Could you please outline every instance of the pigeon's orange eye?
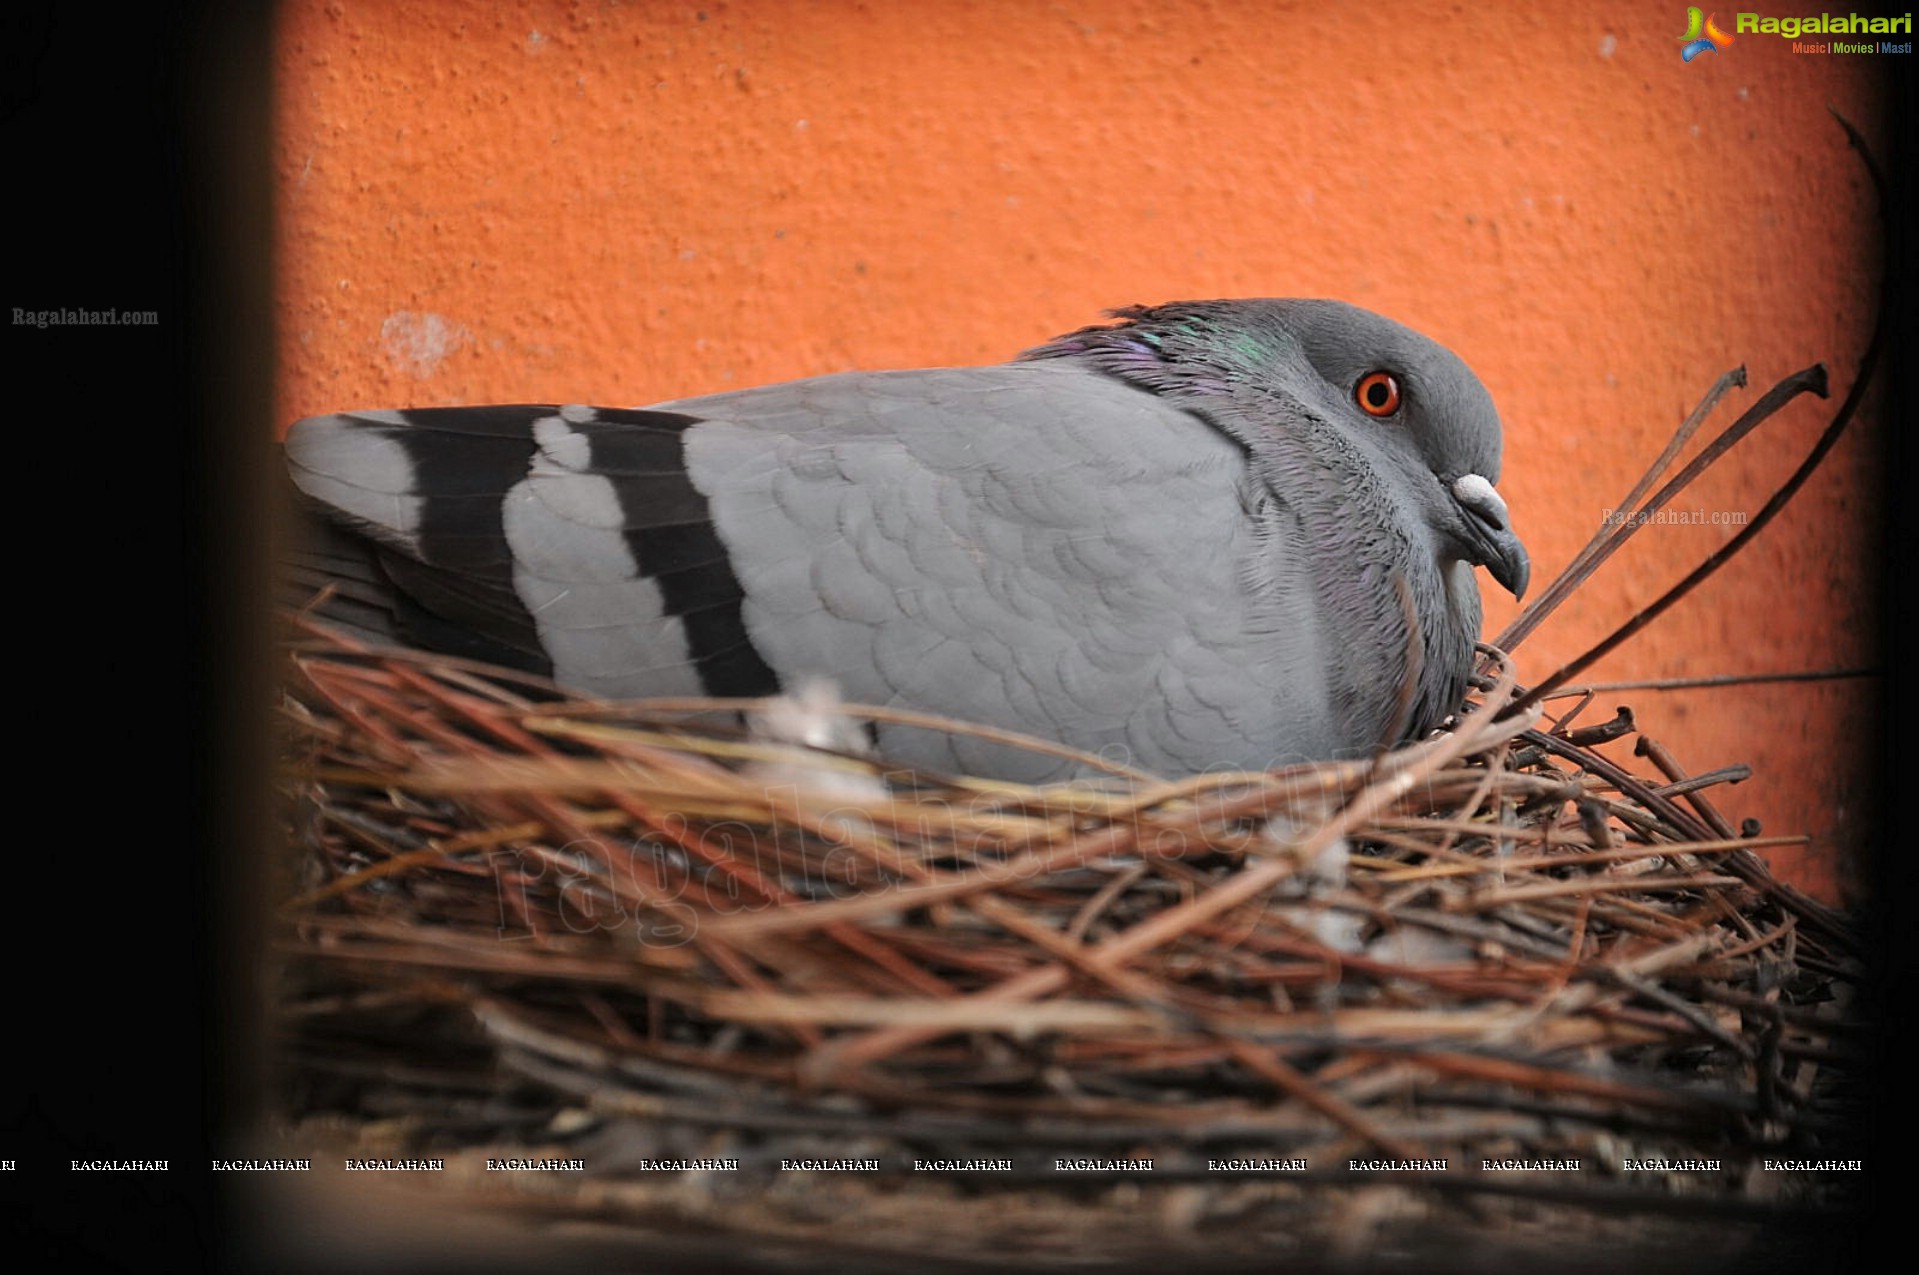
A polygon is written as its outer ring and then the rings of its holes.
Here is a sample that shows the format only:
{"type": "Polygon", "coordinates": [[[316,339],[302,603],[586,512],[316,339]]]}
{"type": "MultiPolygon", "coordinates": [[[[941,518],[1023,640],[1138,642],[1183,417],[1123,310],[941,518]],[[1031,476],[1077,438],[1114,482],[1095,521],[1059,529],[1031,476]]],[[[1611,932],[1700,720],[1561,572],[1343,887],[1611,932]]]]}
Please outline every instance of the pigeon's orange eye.
{"type": "Polygon", "coordinates": [[[1389,372],[1375,371],[1364,376],[1358,383],[1355,390],[1355,399],[1363,411],[1374,417],[1386,417],[1395,413],[1401,404],[1401,390],[1398,382],[1389,372]]]}

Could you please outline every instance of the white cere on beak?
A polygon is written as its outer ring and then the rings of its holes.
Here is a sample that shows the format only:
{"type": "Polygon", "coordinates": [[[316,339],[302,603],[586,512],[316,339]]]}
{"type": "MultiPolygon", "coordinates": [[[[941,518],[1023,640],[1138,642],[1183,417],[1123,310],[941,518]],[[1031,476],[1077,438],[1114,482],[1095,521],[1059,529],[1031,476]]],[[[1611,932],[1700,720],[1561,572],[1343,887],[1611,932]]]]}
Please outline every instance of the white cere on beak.
{"type": "Polygon", "coordinates": [[[1500,530],[1509,530],[1511,525],[1508,508],[1489,480],[1477,473],[1466,473],[1453,482],[1451,490],[1457,501],[1463,506],[1479,515],[1500,530]]]}

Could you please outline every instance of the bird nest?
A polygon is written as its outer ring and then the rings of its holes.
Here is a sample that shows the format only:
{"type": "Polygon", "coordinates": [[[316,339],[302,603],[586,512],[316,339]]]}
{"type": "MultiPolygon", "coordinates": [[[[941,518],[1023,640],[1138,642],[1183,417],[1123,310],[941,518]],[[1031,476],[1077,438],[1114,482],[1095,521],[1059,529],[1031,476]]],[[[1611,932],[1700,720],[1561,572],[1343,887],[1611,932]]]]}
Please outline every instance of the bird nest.
{"type": "MultiPolygon", "coordinates": [[[[1018,1193],[1184,1189],[1189,1227],[1256,1213],[1248,1189],[1310,1218],[1314,1197],[1382,1183],[1504,1199],[1672,1199],[1743,1208],[1762,1158],[1843,1154],[1844,1103],[1860,1044],[1847,1012],[1861,968],[1843,920],[1771,879],[1754,851],[1798,839],[1739,835],[1706,793],[1736,770],[1689,777],[1622,712],[1600,726],[1523,710],[1505,657],[1489,648],[1468,709],[1430,739],[1365,760],[1161,781],[1085,758],[1092,779],[1042,788],[945,775],[756,740],[732,704],[559,702],[550,687],[446,656],[361,648],[298,619],[285,670],[284,807],[303,877],[288,893],[277,1001],[286,1110],[295,1127],[347,1117],[368,1145],[414,1155],[475,1150],[572,1162],[539,1188],[544,1200],[778,1231],[793,1213],[742,1214],[750,1186],[834,1168],[802,1212],[877,1226],[877,1201],[905,1190],[1002,1203],[955,1230],[979,1241],[1018,1193]]],[[[1084,1229],[1112,1237],[1130,1225],[1105,1208],[1084,1229]]],[[[926,729],[979,728],[913,717],[926,729]]]]}

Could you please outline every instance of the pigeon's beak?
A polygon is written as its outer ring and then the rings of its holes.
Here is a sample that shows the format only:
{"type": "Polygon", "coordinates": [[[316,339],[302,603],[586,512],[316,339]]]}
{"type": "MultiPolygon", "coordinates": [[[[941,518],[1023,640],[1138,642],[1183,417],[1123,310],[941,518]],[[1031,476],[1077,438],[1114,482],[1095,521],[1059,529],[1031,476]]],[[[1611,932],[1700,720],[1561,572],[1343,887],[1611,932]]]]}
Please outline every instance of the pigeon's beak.
{"type": "Polygon", "coordinates": [[[1464,513],[1469,536],[1478,554],[1475,564],[1486,566],[1493,578],[1517,599],[1522,599],[1530,579],[1530,562],[1526,550],[1512,530],[1508,507],[1489,481],[1481,475],[1468,473],[1455,480],[1451,486],[1452,494],[1464,513]]]}

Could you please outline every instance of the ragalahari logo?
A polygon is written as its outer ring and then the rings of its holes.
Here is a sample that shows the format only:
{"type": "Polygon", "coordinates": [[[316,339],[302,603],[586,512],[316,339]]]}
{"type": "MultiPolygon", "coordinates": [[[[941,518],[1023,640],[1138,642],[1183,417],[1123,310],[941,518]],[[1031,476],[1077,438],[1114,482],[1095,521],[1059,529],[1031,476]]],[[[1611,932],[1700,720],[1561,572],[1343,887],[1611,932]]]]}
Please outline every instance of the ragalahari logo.
{"type": "Polygon", "coordinates": [[[1688,24],[1686,33],[1678,38],[1685,44],[1681,51],[1682,59],[1688,63],[1701,54],[1719,48],[1723,48],[1733,42],[1733,37],[1719,29],[1714,21],[1715,14],[1707,17],[1699,7],[1688,7],[1688,24]]]}

